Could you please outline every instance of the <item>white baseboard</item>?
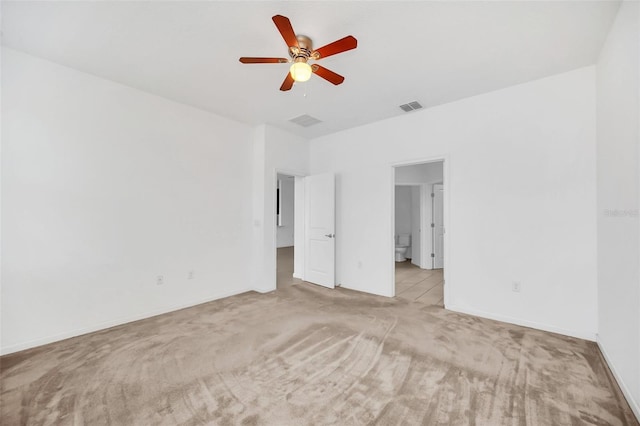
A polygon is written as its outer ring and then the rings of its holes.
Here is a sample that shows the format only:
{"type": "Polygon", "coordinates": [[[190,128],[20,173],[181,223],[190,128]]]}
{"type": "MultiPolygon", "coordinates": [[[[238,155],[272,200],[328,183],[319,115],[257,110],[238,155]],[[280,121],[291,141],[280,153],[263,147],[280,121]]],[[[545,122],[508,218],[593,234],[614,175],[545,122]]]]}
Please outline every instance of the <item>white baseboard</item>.
{"type": "Polygon", "coordinates": [[[625,382],[622,378],[618,373],[614,365],[611,361],[611,359],[602,345],[599,339],[597,337],[596,341],[599,349],[603,356],[603,357],[614,377],[621,389],[634,414],[640,423],[640,405],[639,401],[634,400],[633,396],[629,390],[625,382]]]}
{"type": "Polygon", "coordinates": [[[596,342],[596,333],[594,332],[571,330],[565,329],[550,325],[497,314],[482,311],[471,308],[462,307],[455,305],[447,305],[446,309],[456,312],[472,315],[485,318],[522,326],[578,338],[596,342]]]}
{"type": "Polygon", "coordinates": [[[182,304],[169,306],[159,309],[127,317],[99,323],[94,325],[73,330],[20,343],[5,347],[0,348],[0,355],[5,355],[24,350],[78,336],[98,331],[136,321],[167,313],[228,297],[247,292],[253,290],[250,288],[245,288],[221,293],[209,297],[182,304]]]}

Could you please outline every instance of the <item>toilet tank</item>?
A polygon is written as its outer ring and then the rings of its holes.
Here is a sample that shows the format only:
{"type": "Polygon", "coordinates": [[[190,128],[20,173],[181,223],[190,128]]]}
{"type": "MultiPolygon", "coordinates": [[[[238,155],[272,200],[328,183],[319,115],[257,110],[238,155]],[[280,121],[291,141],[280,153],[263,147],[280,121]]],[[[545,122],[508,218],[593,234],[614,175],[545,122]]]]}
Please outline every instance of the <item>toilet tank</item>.
{"type": "Polygon", "coordinates": [[[398,240],[397,245],[400,246],[406,246],[406,247],[410,246],[411,236],[410,234],[399,234],[398,236],[398,240]]]}

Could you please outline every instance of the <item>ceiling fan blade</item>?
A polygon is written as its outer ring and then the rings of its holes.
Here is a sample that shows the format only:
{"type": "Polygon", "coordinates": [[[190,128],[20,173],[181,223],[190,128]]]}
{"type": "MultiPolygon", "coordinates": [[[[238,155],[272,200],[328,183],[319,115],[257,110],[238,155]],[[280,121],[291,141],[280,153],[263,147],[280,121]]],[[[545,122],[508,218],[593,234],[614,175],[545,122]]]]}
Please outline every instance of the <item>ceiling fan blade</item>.
{"type": "Polygon", "coordinates": [[[330,82],[335,85],[338,85],[344,82],[344,77],[328,69],[316,64],[312,65],[312,71],[317,75],[330,82]]]}
{"type": "Polygon", "coordinates": [[[338,40],[333,42],[318,49],[313,52],[313,56],[317,59],[323,58],[347,51],[353,49],[357,48],[357,39],[350,35],[338,40]]]}
{"type": "Polygon", "coordinates": [[[278,29],[284,40],[289,47],[298,47],[298,43],[296,35],[288,18],[284,16],[280,15],[276,15],[272,17],[272,19],[278,29]]]}
{"type": "Polygon", "coordinates": [[[281,91],[287,91],[291,89],[294,83],[294,80],[290,73],[287,73],[287,75],[280,88],[281,91]]]}
{"type": "Polygon", "coordinates": [[[242,57],[238,60],[242,63],[246,64],[267,63],[285,63],[290,62],[285,58],[274,58],[252,57],[242,57]]]}

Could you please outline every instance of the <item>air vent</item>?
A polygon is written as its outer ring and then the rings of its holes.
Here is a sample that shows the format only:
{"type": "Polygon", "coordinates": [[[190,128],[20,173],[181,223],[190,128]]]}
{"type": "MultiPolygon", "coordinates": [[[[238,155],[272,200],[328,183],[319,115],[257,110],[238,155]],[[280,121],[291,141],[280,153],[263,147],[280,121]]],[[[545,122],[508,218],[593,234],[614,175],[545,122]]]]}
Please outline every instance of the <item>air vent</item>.
{"type": "Polygon", "coordinates": [[[299,125],[303,127],[309,127],[316,124],[321,123],[322,121],[314,117],[305,114],[289,120],[291,122],[299,125]]]}
{"type": "Polygon", "coordinates": [[[419,102],[415,101],[405,104],[399,106],[403,111],[408,112],[419,109],[423,108],[421,104],[419,102]]]}

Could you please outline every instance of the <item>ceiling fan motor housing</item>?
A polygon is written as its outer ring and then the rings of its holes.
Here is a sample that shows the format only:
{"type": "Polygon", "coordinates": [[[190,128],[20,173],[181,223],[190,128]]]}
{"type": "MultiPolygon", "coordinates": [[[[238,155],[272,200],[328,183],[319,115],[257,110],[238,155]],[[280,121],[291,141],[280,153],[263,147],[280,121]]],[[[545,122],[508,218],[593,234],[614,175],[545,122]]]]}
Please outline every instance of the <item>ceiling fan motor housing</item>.
{"type": "Polygon", "coordinates": [[[298,46],[289,46],[289,54],[294,62],[307,62],[312,55],[313,49],[313,45],[312,41],[309,37],[302,35],[297,35],[296,38],[298,42],[298,46]]]}

